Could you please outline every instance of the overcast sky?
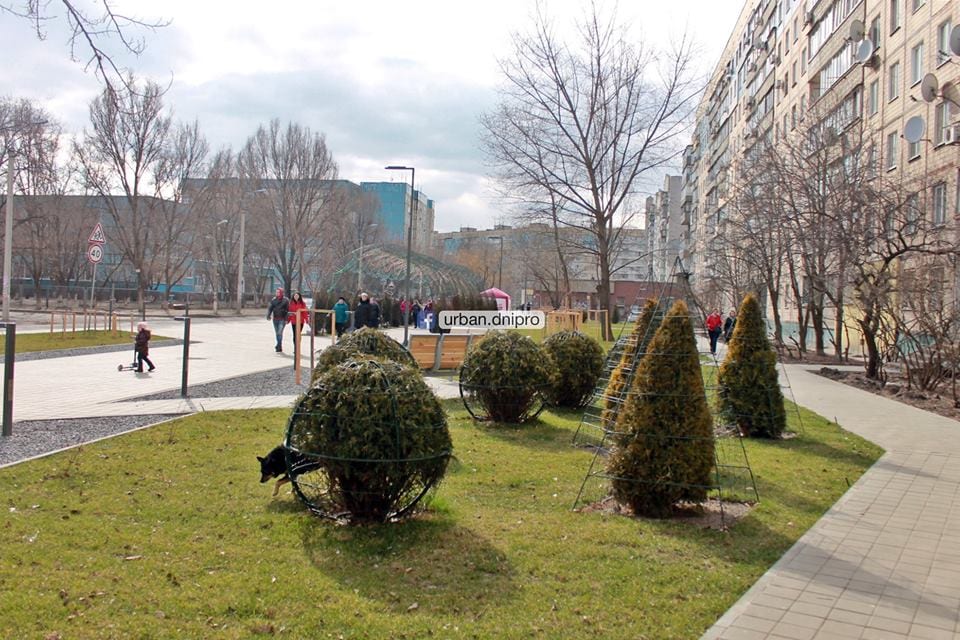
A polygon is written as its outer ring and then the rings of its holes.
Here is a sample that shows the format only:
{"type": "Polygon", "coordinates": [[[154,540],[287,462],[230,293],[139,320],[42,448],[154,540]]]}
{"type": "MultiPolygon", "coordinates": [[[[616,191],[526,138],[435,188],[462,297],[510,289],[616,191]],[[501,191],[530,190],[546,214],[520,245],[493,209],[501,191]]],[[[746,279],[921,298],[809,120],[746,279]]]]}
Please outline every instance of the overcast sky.
{"type": "MultiPolygon", "coordinates": [[[[362,1],[286,1],[273,4],[243,0],[166,0],[162,2],[114,1],[120,11],[146,19],[170,19],[169,26],[143,34],[148,48],[138,60],[123,59],[135,72],[171,86],[166,99],[178,119],[198,120],[213,149],[229,145],[238,149],[258,125],[274,118],[296,121],[324,135],[340,167],[340,177],[357,182],[399,180],[409,177],[382,169],[390,163],[416,166],[418,188],[435,200],[437,230],[456,230],[460,225],[488,226],[503,217],[489,191],[478,143],[478,116],[495,104],[499,73],[496,59],[509,53],[511,33],[528,28],[535,0],[412,0],[408,2],[362,1]]],[[[64,123],[67,131],[79,132],[87,123],[87,105],[100,89],[97,80],[71,59],[64,32],[51,22],[45,42],[38,41],[27,23],[0,13],[0,41],[4,41],[4,90],[13,96],[36,99],[64,123]]],[[[641,41],[659,43],[687,28],[699,44],[704,73],[713,69],[742,6],[744,0],[623,0],[617,13],[641,41]]],[[[571,24],[589,6],[586,2],[550,0],[546,7],[558,25],[571,24]]]]}

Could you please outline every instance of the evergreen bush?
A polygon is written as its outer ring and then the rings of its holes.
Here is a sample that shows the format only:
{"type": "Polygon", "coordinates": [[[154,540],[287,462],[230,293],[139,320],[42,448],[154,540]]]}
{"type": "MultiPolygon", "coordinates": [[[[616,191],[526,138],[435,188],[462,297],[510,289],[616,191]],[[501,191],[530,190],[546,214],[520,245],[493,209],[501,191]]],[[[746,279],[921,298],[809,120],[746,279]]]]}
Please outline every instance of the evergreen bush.
{"type": "Polygon", "coordinates": [[[460,368],[460,385],[466,408],[475,418],[507,423],[520,423],[537,415],[543,404],[542,393],[548,384],[549,376],[545,353],[541,346],[528,337],[513,331],[491,331],[470,350],[460,368]]]}
{"type": "Polygon", "coordinates": [[[711,415],[707,404],[694,332],[685,302],[678,300],[664,318],[649,345],[649,353],[641,360],[633,378],[631,392],[618,418],[613,450],[608,461],[607,472],[612,478],[612,492],[618,502],[630,506],[637,515],[663,518],[671,515],[674,505],[682,501],[702,502],[712,481],[711,472],[714,465],[714,445],[711,415]]]}
{"type": "Polygon", "coordinates": [[[783,394],[780,387],[775,353],[766,335],[766,326],[757,297],[751,294],[745,297],[738,311],[736,323],[728,347],[726,356],[719,370],[718,379],[718,406],[720,416],[726,421],[737,426],[742,434],[753,437],[780,438],[786,427],[786,417],[783,394]]]}
{"type": "Polygon", "coordinates": [[[352,520],[381,522],[408,513],[426,492],[442,479],[453,450],[444,410],[417,370],[396,363],[362,356],[330,368],[319,376],[301,399],[289,421],[286,444],[319,467],[304,478],[294,479],[296,493],[316,512],[335,517],[349,516],[352,520]]]}
{"type": "Polygon", "coordinates": [[[611,375],[604,393],[604,407],[600,418],[605,429],[614,429],[617,415],[622,408],[623,392],[631,386],[633,371],[647,351],[648,346],[661,322],[663,313],[659,311],[657,301],[648,298],[631,332],[626,340],[617,366],[611,375]]]}
{"type": "Polygon", "coordinates": [[[549,360],[549,385],[546,390],[546,397],[549,403],[555,406],[571,408],[578,408],[583,406],[590,400],[604,367],[603,350],[596,340],[578,331],[561,331],[550,336],[542,343],[549,360]]]}
{"type": "Polygon", "coordinates": [[[339,342],[323,350],[318,356],[311,380],[315,380],[329,368],[359,355],[366,355],[381,358],[417,368],[416,361],[407,349],[384,333],[369,327],[365,327],[358,330],[345,334],[339,342]]]}

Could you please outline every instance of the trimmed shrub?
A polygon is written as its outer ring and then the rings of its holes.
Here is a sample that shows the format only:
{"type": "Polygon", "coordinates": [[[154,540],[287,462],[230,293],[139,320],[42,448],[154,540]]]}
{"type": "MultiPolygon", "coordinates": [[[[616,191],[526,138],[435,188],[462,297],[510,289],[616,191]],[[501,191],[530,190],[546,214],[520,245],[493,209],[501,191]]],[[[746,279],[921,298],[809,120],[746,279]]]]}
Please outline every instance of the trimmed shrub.
{"type": "Polygon", "coordinates": [[[714,446],[712,420],[707,403],[693,328],[685,302],[678,300],[667,314],[649,345],[649,352],[641,361],[634,376],[630,395],[618,418],[613,450],[608,461],[607,471],[612,477],[612,492],[618,502],[630,506],[637,515],[663,518],[671,515],[675,504],[682,501],[698,502],[705,499],[708,486],[712,485],[711,471],[714,465],[714,446]]]}
{"type": "Polygon", "coordinates": [[[416,370],[396,363],[362,356],[341,363],[324,371],[300,400],[289,421],[286,444],[309,461],[310,472],[292,477],[296,493],[315,513],[336,518],[348,517],[355,521],[383,521],[409,513],[421,497],[443,477],[453,450],[445,414],[436,397],[416,370]]]}
{"type": "Polygon", "coordinates": [[[636,321],[633,329],[624,346],[618,365],[611,375],[604,393],[604,408],[600,418],[605,429],[614,429],[617,415],[622,408],[623,392],[631,386],[634,371],[647,351],[648,346],[661,322],[663,314],[659,311],[657,301],[648,299],[636,321]]]}
{"type": "Polygon", "coordinates": [[[780,438],[786,427],[786,416],[782,391],[780,387],[775,353],[768,339],[760,305],[753,294],[746,296],[738,311],[736,324],[730,340],[726,356],[719,370],[718,379],[718,404],[720,416],[726,421],[737,426],[742,434],[753,437],[780,438]]]}
{"type": "Polygon", "coordinates": [[[407,349],[384,333],[368,326],[344,335],[339,342],[325,349],[319,354],[312,375],[313,382],[328,369],[352,358],[362,355],[373,356],[406,365],[416,367],[416,361],[407,349]]]}
{"type": "Polygon", "coordinates": [[[508,423],[521,423],[537,415],[543,406],[542,394],[548,384],[549,376],[544,349],[530,338],[517,332],[491,331],[470,350],[461,366],[459,376],[461,392],[467,410],[477,419],[508,423]]]}
{"type": "Polygon", "coordinates": [[[542,345],[549,359],[549,384],[545,393],[548,402],[555,406],[571,408],[582,407],[590,400],[599,378],[603,371],[603,351],[598,342],[592,338],[578,331],[562,331],[548,337],[542,345]]]}

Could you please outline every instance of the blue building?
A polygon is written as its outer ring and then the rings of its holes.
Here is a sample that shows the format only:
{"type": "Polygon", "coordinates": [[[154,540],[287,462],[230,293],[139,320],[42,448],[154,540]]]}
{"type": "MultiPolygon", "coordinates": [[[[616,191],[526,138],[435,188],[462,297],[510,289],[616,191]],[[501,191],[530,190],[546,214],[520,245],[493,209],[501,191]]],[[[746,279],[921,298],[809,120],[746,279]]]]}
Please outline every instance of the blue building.
{"type": "MultiPolygon", "coordinates": [[[[384,226],[385,239],[389,242],[402,242],[406,240],[406,230],[409,224],[408,216],[412,202],[410,185],[402,182],[360,182],[362,191],[375,195],[379,201],[379,208],[377,215],[384,226]]],[[[414,250],[429,253],[431,247],[435,216],[433,200],[429,199],[420,190],[414,190],[413,195],[417,203],[413,220],[413,232],[412,243],[414,250]]]]}

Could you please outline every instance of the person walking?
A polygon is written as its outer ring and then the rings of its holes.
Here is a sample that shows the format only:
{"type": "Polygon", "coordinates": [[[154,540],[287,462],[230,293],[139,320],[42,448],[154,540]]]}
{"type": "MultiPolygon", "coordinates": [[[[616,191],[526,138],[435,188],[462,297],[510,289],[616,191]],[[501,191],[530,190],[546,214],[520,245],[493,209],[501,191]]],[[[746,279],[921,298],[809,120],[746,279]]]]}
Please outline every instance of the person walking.
{"type": "Polygon", "coordinates": [[[344,297],[340,296],[333,307],[336,337],[339,339],[343,334],[348,324],[349,312],[349,307],[344,297]]]}
{"type": "Polygon", "coordinates": [[[304,324],[309,324],[309,315],[307,311],[307,306],[299,291],[292,293],[288,308],[288,322],[291,326],[292,336],[295,345],[296,344],[298,324],[297,321],[299,316],[299,327],[302,331],[304,324]]]}
{"type": "Polygon", "coordinates": [[[376,299],[371,297],[370,300],[370,317],[367,326],[373,328],[377,328],[380,326],[382,313],[380,305],[377,303],[376,299]]]}
{"type": "Polygon", "coordinates": [[[275,352],[282,352],[282,344],[283,330],[288,320],[289,308],[290,300],[285,297],[283,287],[276,289],[276,295],[269,304],[266,316],[268,320],[272,320],[275,333],[275,352]]]}
{"type": "Polygon", "coordinates": [[[355,309],[354,316],[354,329],[360,329],[369,325],[372,310],[368,294],[364,292],[360,294],[360,299],[355,309]]]}
{"type": "Polygon", "coordinates": [[[419,327],[419,323],[418,318],[421,312],[421,306],[419,300],[415,299],[411,307],[410,314],[410,320],[415,328],[419,327]]]}
{"type": "Polygon", "coordinates": [[[137,324],[138,332],[135,339],[135,349],[137,369],[138,374],[143,372],[143,365],[145,361],[148,366],[148,372],[154,371],[156,367],[148,357],[149,351],[149,341],[151,337],[151,332],[146,322],[141,322],[137,324]]]}
{"type": "Polygon", "coordinates": [[[731,309],[727,317],[724,321],[723,328],[723,336],[725,343],[729,343],[736,324],[736,309],[731,309]]]}
{"type": "Polygon", "coordinates": [[[706,318],[706,325],[710,342],[710,351],[712,355],[716,355],[717,342],[722,332],[723,319],[718,309],[714,309],[706,318]]]}

